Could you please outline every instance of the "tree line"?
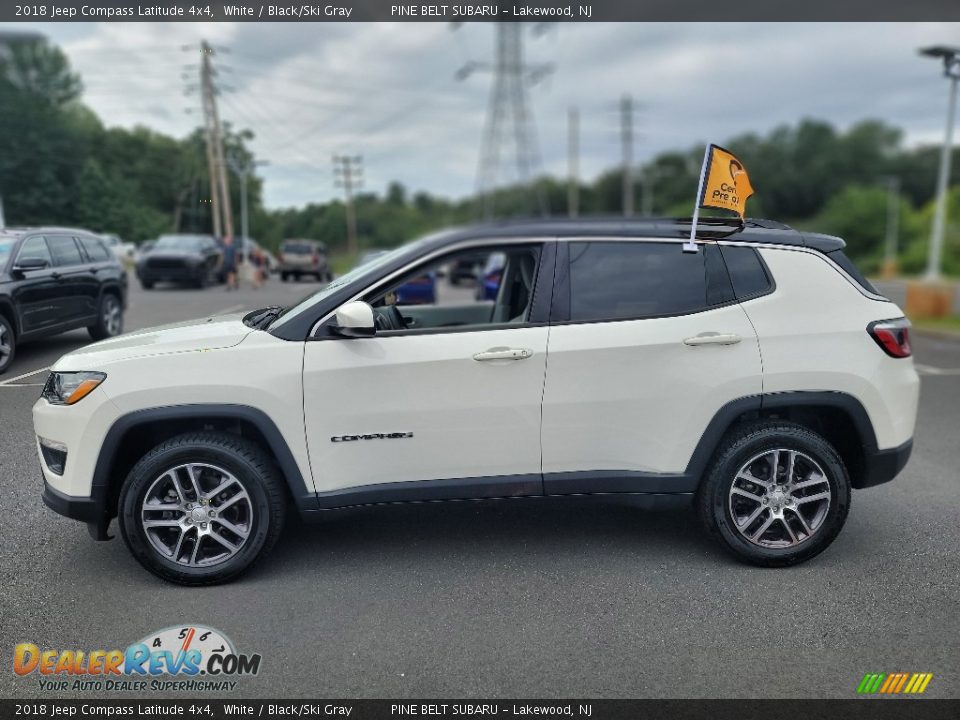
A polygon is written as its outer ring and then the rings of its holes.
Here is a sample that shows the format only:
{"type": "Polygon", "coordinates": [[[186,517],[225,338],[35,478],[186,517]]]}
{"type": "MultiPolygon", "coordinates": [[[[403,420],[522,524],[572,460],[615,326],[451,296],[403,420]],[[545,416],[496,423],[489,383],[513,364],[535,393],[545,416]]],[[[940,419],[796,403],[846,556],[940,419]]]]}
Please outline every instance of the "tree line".
{"type": "MultiPolygon", "coordinates": [[[[166,232],[210,232],[211,223],[204,139],[199,128],[185,138],[173,138],[142,127],[128,129],[109,127],[82,103],[82,82],[61,50],[42,40],[10,44],[0,56],[0,191],[8,225],[62,224],[115,233],[136,243],[166,232]]],[[[898,182],[900,264],[905,272],[920,272],[924,266],[932,216],[939,147],[906,148],[902,131],[879,120],[866,120],[844,129],[811,118],[763,134],[749,133],[730,138],[724,145],[743,159],[757,193],[747,204],[751,215],[776,219],[803,229],[839,234],[847,241],[850,253],[870,272],[883,258],[890,177],[898,182]]],[[[390,247],[432,230],[477,219],[475,198],[450,199],[426,192],[411,192],[395,181],[381,194],[369,192],[356,196],[358,234],[362,248],[390,247]]],[[[261,180],[253,176],[248,187],[251,234],[267,247],[275,248],[284,237],[308,237],[324,240],[335,252],[347,247],[343,203],[335,200],[280,210],[263,207],[261,180]]],[[[688,149],[662,153],[635,169],[635,206],[659,215],[690,216],[703,149],[692,145],[688,149]]],[[[545,206],[550,215],[567,215],[568,186],[565,180],[543,176],[528,187],[513,186],[496,191],[497,217],[538,215],[545,206]]],[[[622,210],[622,169],[612,169],[579,186],[580,215],[619,215],[622,210]]],[[[960,151],[954,150],[944,271],[960,276],[960,151]]],[[[250,129],[227,127],[225,152],[241,162],[252,160],[250,129]]],[[[232,182],[233,208],[239,208],[239,183],[232,182]]]]}

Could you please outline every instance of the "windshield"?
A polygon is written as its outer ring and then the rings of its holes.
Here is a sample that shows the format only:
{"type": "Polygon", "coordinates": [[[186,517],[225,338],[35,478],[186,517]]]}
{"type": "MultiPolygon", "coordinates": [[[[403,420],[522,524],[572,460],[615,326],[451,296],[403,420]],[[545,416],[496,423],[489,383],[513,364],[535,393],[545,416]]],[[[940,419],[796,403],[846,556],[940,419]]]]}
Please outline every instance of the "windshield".
{"type": "Polygon", "coordinates": [[[14,238],[6,237],[0,237],[0,269],[1,271],[6,264],[10,255],[13,251],[15,240],[14,238]]]}
{"type": "Polygon", "coordinates": [[[270,327],[280,327],[286,322],[308,310],[318,302],[331,295],[343,287],[368,274],[375,275],[378,269],[390,263],[397,258],[414,250],[432,238],[426,237],[405,244],[382,254],[367,263],[361,263],[348,272],[338,277],[320,289],[308,295],[285,310],[270,327]]]}
{"type": "Polygon", "coordinates": [[[198,252],[207,240],[204,236],[174,235],[160,236],[156,241],[152,249],[157,250],[180,250],[198,252]]]}

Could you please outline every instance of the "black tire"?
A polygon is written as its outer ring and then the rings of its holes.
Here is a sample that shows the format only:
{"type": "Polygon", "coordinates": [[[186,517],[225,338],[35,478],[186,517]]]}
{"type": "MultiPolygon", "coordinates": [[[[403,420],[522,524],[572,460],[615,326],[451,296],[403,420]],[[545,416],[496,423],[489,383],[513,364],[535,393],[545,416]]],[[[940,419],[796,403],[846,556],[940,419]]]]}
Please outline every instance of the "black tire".
{"type": "Polygon", "coordinates": [[[209,271],[203,271],[196,277],[193,283],[194,288],[199,289],[204,289],[208,286],[210,279],[209,275],[209,271]]]}
{"type": "Polygon", "coordinates": [[[289,274],[285,272],[281,272],[280,274],[282,283],[283,282],[287,282],[289,278],[289,274]]]}
{"type": "Polygon", "coordinates": [[[294,273],[293,276],[295,282],[299,282],[301,278],[301,274],[299,273],[294,273]]]}
{"type": "Polygon", "coordinates": [[[92,339],[97,341],[117,336],[123,332],[123,309],[119,298],[111,292],[106,292],[102,294],[98,311],[97,322],[87,328],[89,334],[92,339]],[[110,315],[116,313],[115,322],[111,320],[110,315]]]}
{"type": "Polygon", "coordinates": [[[270,552],[281,532],[285,521],[286,498],[280,473],[271,457],[257,444],[236,435],[217,432],[197,432],[184,434],[163,442],[145,455],[130,472],[123,486],[119,500],[119,529],[129,550],[146,569],[161,578],[179,584],[195,586],[219,584],[234,579],[270,552]],[[160,553],[148,537],[140,520],[143,503],[153,483],[167,471],[187,463],[209,464],[227,470],[249,495],[248,535],[234,555],[218,563],[200,567],[181,564],[160,553]]]}
{"type": "Polygon", "coordinates": [[[16,335],[11,322],[5,315],[0,314],[0,374],[3,374],[12,364],[15,357],[17,341],[16,335]]]}
{"type": "MultiPolygon", "coordinates": [[[[781,567],[801,563],[816,556],[830,545],[842,529],[849,511],[851,496],[849,475],[843,461],[833,446],[818,434],[800,425],[778,420],[747,424],[727,437],[718,450],[698,493],[697,504],[701,519],[709,530],[719,536],[724,547],[739,559],[751,564],[767,567],[781,567]],[[754,458],[759,463],[758,472],[768,471],[777,462],[758,458],[777,449],[800,452],[808,458],[796,460],[795,478],[812,467],[807,460],[813,460],[822,472],[825,480],[817,485],[784,493],[740,480],[738,488],[748,490],[767,501],[758,502],[738,496],[731,502],[731,488],[742,468],[754,458]],[[759,534],[759,544],[742,535],[733,516],[733,507],[746,507],[741,527],[750,534],[755,534],[774,513],[772,508],[775,503],[784,520],[773,519],[771,528],[759,534]],[[794,501],[827,491],[824,486],[829,486],[828,505],[821,510],[823,501],[803,503],[803,512],[817,511],[817,518],[804,517],[802,525],[797,515],[800,504],[782,505],[782,498],[794,501]],[[792,542],[787,532],[800,540],[789,546],[771,547],[778,531],[784,542],[792,542]],[[762,504],[766,506],[755,520],[746,522],[762,504]],[[813,530],[808,535],[804,530],[805,523],[813,530]]],[[[785,470],[779,478],[784,478],[789,452],[777,467],[785,470]]],[[[808,473],[806,479],[818,477],[808,473]]]]}
{"type": "Polygon", "coordinates": [[[154,285],[153,281],[141,280],[140,282],[143,289],[145,290],[149,290],[153,289],[154,285]]]}

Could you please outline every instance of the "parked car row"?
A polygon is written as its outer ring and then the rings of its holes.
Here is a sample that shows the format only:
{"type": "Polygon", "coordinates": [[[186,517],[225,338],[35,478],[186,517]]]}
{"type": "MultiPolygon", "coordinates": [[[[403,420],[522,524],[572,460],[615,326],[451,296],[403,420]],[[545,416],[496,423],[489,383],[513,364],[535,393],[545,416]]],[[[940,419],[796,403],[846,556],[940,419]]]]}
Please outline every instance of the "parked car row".
{"type": "Polygon", "coordinates": [[[123,315],[127,298],[127,275],[120,262],[103,238],[83,230],[45,227],[0,229],[0,374],[10,367],[20,343],[86,326],[94,341],[121,334],[123,327],[123,315]]]}

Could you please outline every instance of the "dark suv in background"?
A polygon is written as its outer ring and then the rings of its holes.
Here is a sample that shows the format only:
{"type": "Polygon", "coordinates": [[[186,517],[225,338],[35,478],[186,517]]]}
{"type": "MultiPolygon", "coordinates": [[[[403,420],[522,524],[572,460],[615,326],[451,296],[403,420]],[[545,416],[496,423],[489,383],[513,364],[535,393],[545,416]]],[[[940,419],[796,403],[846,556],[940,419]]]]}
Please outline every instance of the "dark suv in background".
{"type": "Polygon", "coordinates": [[[121,264],[100,238],[86,231],[64,228],[0,228],[0,374],[12,364],[17,346],[22,342],[86,326],[94,341],[121,334],[123,327],[123,311],[126,305],[127,279],[121,264]]]}
{"type": "Polygon", "coordinates": [[[214,238],[208,235],[178,234],[161,235],[146,252],[142,252],[137,262],[136,272],[143,288],[148,290],[152,288],[156,282],[170,282],[202,288],[217,281],[222,259],[222,253],[214,238]]]}

